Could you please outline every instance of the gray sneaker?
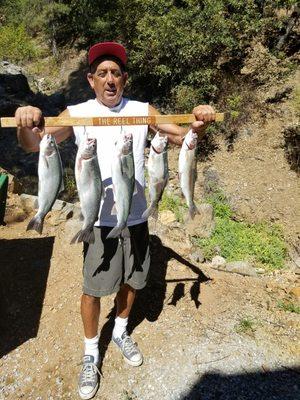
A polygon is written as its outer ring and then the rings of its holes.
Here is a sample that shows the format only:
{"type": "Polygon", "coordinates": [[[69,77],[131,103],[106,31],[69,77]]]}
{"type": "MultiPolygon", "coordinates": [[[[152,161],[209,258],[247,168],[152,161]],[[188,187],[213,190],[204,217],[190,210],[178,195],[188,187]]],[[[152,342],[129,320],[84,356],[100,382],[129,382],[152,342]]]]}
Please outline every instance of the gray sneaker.
{"type": "Polygon", "coordinates": [[[95,395],[97,391],[99,386],[100,376],[100,372],[97,366],[94,362],[94,357],[91,355],[85,355],[83,358],[83,364],[82,369],[79,376],[78,389],[79,394],[80,398],[85,400],[90,399],[95,395]]]}
{"type": "Polygon", "coordinates": [[[113,342],[119,347],[126,362],[132,366],[140,366],[143,362],[143,357],[140,351],[137,346],[137,344],[133,342],[131,338],[126,331],[125,331],[121,337],[122,338],[116,337],[112,337],[113,342]]]}

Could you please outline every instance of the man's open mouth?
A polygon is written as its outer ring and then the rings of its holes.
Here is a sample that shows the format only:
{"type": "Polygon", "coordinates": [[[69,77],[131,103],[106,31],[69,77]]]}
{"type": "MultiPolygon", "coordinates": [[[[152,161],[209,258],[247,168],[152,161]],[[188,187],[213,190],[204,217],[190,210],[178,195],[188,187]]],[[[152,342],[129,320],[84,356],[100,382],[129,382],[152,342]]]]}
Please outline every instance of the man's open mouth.
{"type": "Polygon", "coordinates": [[[112,96],[114,96],[117,92],[117,90],[115,89],[106,89],[105,91],[107,95],[112,96]]]}

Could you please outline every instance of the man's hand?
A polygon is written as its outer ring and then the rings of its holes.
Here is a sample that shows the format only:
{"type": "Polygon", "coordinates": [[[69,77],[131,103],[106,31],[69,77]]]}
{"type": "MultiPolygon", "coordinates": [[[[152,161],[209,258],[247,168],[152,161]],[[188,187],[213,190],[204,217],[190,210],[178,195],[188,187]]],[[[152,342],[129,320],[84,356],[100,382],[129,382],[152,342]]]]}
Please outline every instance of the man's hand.
{"type": "Polygon", "coordinates": [[[191,126],[192,130],[201,136],[204,132],[208,125],[215,120],[215,111],[212,106],[206,105],[199,105],[193,109],[193,114],[195,115],[196,121],[191,124],[191,126]]]}
{"type": "Polygon", "coordinates": [[[44,119],[42,113],[42,112],[39,108],[30,106],[26,106],[24,107],[20,107],[16,110],[15,115],[16,123],[19,129],[20,128],[31,128],[34,134],[35,133],[41,133],[44,128],[44,119]]]}

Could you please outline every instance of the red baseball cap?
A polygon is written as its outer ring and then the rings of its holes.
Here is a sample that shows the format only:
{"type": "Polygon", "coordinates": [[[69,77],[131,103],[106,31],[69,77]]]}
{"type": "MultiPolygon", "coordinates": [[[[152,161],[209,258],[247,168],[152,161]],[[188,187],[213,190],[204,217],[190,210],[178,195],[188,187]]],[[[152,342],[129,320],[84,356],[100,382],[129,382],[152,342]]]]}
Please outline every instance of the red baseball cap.
{"type": "Polygon", "coordinates": [[[126,65],[127,59],[126,51],[124,47],[120,44],[115,42],[102,42],[94,45],[89,49],[88,57],[88,61],[89,65],[90,65],[98,58],[104,55],[111,55],[120,59],[124,66],[126,65]]]}

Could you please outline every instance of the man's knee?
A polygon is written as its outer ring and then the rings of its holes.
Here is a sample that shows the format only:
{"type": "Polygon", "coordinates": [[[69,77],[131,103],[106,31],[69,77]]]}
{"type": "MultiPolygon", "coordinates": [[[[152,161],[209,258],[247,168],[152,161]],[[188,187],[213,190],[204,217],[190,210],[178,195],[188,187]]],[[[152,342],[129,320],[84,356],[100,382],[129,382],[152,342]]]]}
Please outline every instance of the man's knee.
{"type": "Polygon", "coordinates": [[[82,294],[82,302],[83,302],[87,305],[94,305],[99,303],[101,298],[97,297],[90,295],[86,294],[82,294]]]}

